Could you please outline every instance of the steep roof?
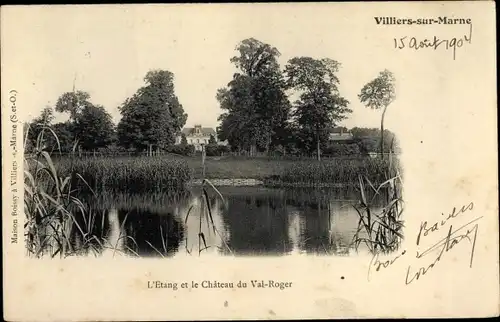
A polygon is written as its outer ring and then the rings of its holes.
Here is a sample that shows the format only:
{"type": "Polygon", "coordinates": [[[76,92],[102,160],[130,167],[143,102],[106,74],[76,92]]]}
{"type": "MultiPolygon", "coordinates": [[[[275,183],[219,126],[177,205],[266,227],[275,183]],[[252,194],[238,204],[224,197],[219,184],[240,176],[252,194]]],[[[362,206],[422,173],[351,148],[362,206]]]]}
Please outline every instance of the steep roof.
{"type": "MultiPolygon", "coordinates": [[[[216,134],[215,130],[212,128],[206,127],[202,127],[201,130],[201,134],[206,136],[213,135],[215,136],[216,134]]],[[[188,135],[194,134],[194,128],[192,127],[187,127],[182,130],[182,132],[183,134],[188,135]]]]}

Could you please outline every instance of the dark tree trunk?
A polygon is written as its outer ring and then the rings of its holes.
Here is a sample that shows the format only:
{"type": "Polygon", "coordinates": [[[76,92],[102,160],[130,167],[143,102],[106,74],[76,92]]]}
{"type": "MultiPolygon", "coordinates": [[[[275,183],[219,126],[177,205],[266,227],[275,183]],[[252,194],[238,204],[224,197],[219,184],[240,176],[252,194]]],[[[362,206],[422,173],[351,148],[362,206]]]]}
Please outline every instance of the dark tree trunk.
{"type": "Polygon", "coordinates": [[[205,162],[206,152],[205,147],[206,146],[202,145],[202,178],[205,179],[205,162]]]}
{"type": "Polygon", "coordinates": [[[269,130],[267,134],[266,145],[266,155],[269,155],[270,146],[271,142],[271,130],[269,130]]]}
{"type": "Polygon", "coordinates": [[[319,134],[319,130],[317,130],[317,158],[319,162],[321,160],[320,151],[320,143],[319,134]]]}
{"type": "Polygon", "coordinates": [[[384,121],[385,115],[387,108],[387,104],[384,108],[381,119],[381,135],[380,150],[382,157],[383,159],[384,157],[384,121]]]}

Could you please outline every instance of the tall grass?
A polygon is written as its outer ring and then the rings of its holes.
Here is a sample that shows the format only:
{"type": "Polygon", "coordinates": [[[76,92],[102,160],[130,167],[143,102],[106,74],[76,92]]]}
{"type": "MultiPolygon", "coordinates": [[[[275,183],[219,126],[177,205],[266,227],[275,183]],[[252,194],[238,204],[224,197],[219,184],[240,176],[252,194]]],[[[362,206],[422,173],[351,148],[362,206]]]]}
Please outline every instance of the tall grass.
{"type": "Polygon", "coordinates": [[[385,173],[386,180],[378,185],[374,185],[368,177],[360,174],[358,177],[358,181],[360,192],[360,198],[359,205],[353,205],[359,217],[358,227],[353,239],[353,243],[356,249],[359,249],[360,245],[364,244],[371,253],[390,253],[396,251],[401,244],[403,237],[404,220],[402,218],[404,202],[402,196],[402,176],[400,171],[399,164],[391,153],[387,161],[388,165],[387,169],[385,173]],[[380,212],[373,212],[373,202],[374,198],[381,194],[385,197],[384,206],[380,212]],[[373,192],[373,198],[368,198],[369,192],[373,192]]]}
{"type": "Polygon", "coordinates": [[[329,185],[356,185],[358,181],[358,176],[361,175],[368,178],[372,182],[379,184],[386,180],[386,173],[389,167],[389,161],[378,158],[364,158],[360,159],[338,159],[318,162],[314,161],[295,163],[285,168],[280,175],[274,177],[272,180],[277,183],[287,184],[288,183],[314,186],[329,185]]]}
{"type": "Polygon", "coordinates": [[[82,159],[77,159],[70,157],[61,159],[56,162],[56,166],[59,172],[64,175],[69,175],[72,171],[76,171],[88,183],[81,188],[89,186],[94,190],[139,191],[168,191],[184,189],[191,178],[191,171],[188,165],[184,162],[167,158],[157,157],[114,157],[116,158],[109,157],[82,159]]]}
{"type": "MultiPolygon", "coordinates": [[[[50,155],[44,148],[44,135],[51,135],[55,137],[58,147],[59,142],[54,132],[49,128],[43,128],[38,134],[33,153],[29,154],[25,153],[24,160],[24,203],[26,220],[25,227],[25,238],[27,255],[31,257],[58,256],[63,257],[78,255],[98,254],[105,248],[112,248],[101,234],[102,230],[96,229],[98,214],[89,210],[87,206],[77,197],[77,190],[73,184],[80,181],[84,186],[87,182],[70,166],[67,172],[63,175],[58,172],[50,155]]],[[[26,138],[29,131],[29,126],[26,130],[26,138]]]]}

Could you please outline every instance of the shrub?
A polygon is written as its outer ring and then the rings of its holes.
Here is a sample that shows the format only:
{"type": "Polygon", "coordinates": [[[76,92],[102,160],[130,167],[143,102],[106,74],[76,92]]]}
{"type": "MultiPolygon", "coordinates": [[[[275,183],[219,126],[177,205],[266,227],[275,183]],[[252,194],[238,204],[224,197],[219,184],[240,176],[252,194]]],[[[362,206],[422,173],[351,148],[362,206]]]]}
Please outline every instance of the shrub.
{"type": "Polygon", "coordinates": [[[206,155],[209,156],[220,156],[226,153],[228,153],[232,150],[227,146],[226,146],[215,144],[209,144],[205,146],[206,155]]]}
{"type": "Polygon", "coordinates": [[[336,157],[337,156],[359,156],[362,154],[359,145],[355,143],[332,143],[323,151],[323,155],[336,157]]]}
{"type": "Polygon", "coordinates": [[[185,156],[190,156],[194,155],[195,151],[195,149],[194,145],[190,145],[178,144],[177,145],[173,145],[172,147],[168,149],[168,152],[185,156]]]}
{"type": "Polygon", "coordinates": [[[218,156],[220,155],[218,145],[216,144],[209,144],[205,146],[206,155],[209,156],[218,156]]]}

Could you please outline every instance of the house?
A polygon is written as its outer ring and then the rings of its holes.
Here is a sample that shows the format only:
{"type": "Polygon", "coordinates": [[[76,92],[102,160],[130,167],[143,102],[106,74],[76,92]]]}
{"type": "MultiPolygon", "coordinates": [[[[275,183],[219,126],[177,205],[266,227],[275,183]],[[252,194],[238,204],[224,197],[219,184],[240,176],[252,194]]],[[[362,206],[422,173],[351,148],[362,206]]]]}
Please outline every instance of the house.
{"type": "Polygon", "coordinates": [[[176,144],[180,144],[182,140],[182,135],[186,136],[187,143],[194,146],[196,151],[202,151],[202,145],[208,145],[211,135],[216,139],[216,133],[213,128],[203,127],[200,125],[196,125],[193,127],[187,127],[182,130],[180,135],[176,138],[176,144]]]}
{"type": "Polygon", "coordinates": [[[211,136],[213,136],[218,144],[222,145],[226,145],[226,142],[218,142],[216,132],[213,128],[206,127],[202,127],[201,125],[196,125],[190,128],[187,127],[182,130],[180,135],[176,138],[176,144],[180,144],[182,140],[182,134],[185,135],[188,144],[194,145],[196,151],[202,151],[202,145],[207,145],[209,142],[211,136]]]}
{"type": "Polygon", "coordinates": [[[336,141],[334,142],[343,141],[349,141],[354,139],[353,135],[347,128],[343,127],[336,127],[338,128],[334,128],[330,129],[329,138],[330,141],[336,141]]]}

